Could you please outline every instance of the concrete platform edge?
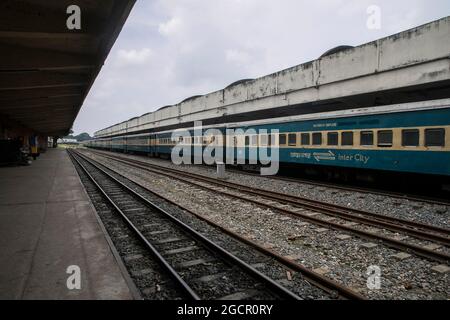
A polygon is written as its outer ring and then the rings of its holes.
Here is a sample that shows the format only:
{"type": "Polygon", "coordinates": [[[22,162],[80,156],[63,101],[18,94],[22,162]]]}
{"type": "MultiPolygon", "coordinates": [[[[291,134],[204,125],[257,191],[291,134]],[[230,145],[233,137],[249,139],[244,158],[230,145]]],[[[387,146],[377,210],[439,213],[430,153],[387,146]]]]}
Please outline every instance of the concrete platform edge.
{"type": "MultiPolygon", "coordinates": [[[[87,192],[85,188],[83,188],[83,192],[87,195],[86,196],[89,200],[89,205],[92,209],[95,215],[97,221],[103,233],[108,244],[109,248],[113,255],[117,263],[121,273],[127,285],[134,300],[143,300],[142,296],[139,290],[135,285],[133,280],[132,280],[131,276],[125,266],[123,261],[114,245],[112,240],[101,219],[87,192]]],[[[74,166],[74,168],[77,173],[77,178],[82,186],[84,186],[79,175],[77,170],[74,164],[72,156],[68,153],[69,157],[71,161],[74,166]]]]}

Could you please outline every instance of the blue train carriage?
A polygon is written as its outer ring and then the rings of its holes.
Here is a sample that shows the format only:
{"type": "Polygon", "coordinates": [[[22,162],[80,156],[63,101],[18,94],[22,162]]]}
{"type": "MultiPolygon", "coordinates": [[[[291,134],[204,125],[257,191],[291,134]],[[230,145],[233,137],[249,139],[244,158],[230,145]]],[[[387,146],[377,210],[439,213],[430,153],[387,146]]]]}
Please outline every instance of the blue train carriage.
{"type": "Polygon", "coordinates": [[[152,140],[151,154],[157,157],[161,157],[166,158],[170,155],[172,149],[175,144],[171,137],[171,131],[167,131],[163,132],[157,132],[152,140]]]}
{"type": "Polygon", "coordinates": [[[141,154],[149,154],[151,151],[151,136],[148,132],[143,134],[139,134],[131,135],[126,136],[126,143],[124,147],[124,152],[130,153],[141,154]]]}
{"type": "Polygon", "coordinates": [[[106,150],[111,150],[111,139],[109,138],[101,138],[99,139],[90,140],[87,146],[90,147],[106,150]]]}
{"type": "MultiPolygon", "coordinates": [[[[450,99],[394,105],[297,116],[281,119],[276,122],[265,120],[229,125],[230,128],[240,128],[244,130],[252,128],[258,131],[265,129],[269,130],[278,129],[280,134],[275,135],[275,144],[279,146],[280,163],[294,163],[312,165],[380,170],[450,176],[450,99]]],[[[244,155],[247,161],[249,157],[249,149],[257,147],[260,143],[261,135],[250,135],[245,137],[245,148],[238,151],[238,157],[244,155]]]]}
{"type": "MultiPolygon", "coordinates": [[[[191,155],[191,160],[194,161],[195,152],[194,148],[200,149],[203,154],[204,149],[210,145],[215,146],[222,144],[222,138],[219,136],[209,134],[205,134],[206,130],[211,128],[218,129],[216,126],[211,126],[202,129],[201,133],[196,132],[191,128],[183,129],[185,132],[184,136],[172,137],[174,130],[169,131],[159,132],[155,134],[155,139],[153,143],[153,147],[151,151],[152,155],[166,158],[170,157],[172,150],[175,145],[178,145],[185,150],[189,150],[189,154],[191,155]],[[189,136],[185,134],[189,132],[189,136]]],[[[215,157],[215,152],[213,149],[211,153],[215,157]]],[[[183,151],[180,151],[179,155],[183,155],[183,151]]],[[[223,128],[219,129],[223,131],[223,128]]]]}
{"type": "Polygon", "coordinates": [[[117,136],[111,138],[111,151],[120,152],[124,152],[125,148],[124,149],[125,140],[125,136],[117,136]]]}

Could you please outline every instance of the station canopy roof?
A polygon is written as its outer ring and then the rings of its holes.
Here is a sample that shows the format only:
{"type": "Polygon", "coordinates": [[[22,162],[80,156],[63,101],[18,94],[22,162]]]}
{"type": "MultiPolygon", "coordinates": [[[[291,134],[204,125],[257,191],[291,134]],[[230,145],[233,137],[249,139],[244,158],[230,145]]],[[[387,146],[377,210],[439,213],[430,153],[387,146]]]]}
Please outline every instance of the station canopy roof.
{"type": "Polygon", "coordinates": [[[42,134],[53,135],[64,135],[68,133],[91,87],[126,20],[136,0],[19,0],[0,0],[0,118],[17,122],[42,134]],[[74,4],[80,8],[81,29],[68,30],[66,22],[73,12],[67,13],[67,8],[74,4]]]}

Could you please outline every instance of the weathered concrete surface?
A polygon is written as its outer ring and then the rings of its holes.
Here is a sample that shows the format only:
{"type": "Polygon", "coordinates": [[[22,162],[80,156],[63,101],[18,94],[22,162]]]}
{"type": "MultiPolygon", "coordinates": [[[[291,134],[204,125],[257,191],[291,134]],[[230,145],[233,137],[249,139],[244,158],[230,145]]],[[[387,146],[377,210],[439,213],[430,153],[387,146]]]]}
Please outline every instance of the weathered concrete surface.
{"type": "Polygon", "coordinates": [[[197,120],[201,120],[223,116],[327,100],[407,87],[426,85],[450,79],[450,16],[431,23],[388,37],[326,56],[285,70],[183,102],[115,125],[96,132],[98,137],[178,124],[197,120]]]}
{"type": "Polygon", "coordinates": [[[65,151],[60,149],[50,149],[47,153],[43,154],[29,167],[20,167],[0,168],[0,299],[131,299],[132,296],[106,241],[94,214],[93,208],[65,151]],[[66,270],[69,265],[78,265],[81,270],[81,290],[68,290],[66,283],[68,276],[66,270]]]}

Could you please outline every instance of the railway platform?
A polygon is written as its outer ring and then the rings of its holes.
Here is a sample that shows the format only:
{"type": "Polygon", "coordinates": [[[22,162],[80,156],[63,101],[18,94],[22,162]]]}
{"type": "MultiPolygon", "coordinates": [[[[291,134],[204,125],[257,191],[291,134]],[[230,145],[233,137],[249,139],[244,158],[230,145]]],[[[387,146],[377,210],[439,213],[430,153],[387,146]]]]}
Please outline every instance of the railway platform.
{"type": "Polygon", "coordinates": [[[113,253],[98,221],[94,210],[66,151],[61,149],[50,149],[29,166],[7,167],[0,167],[0,244],[1,248],[0,261],[0,299],[131,299],[136,298],[133,287],[129,283],[113,253]]]}

